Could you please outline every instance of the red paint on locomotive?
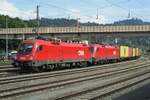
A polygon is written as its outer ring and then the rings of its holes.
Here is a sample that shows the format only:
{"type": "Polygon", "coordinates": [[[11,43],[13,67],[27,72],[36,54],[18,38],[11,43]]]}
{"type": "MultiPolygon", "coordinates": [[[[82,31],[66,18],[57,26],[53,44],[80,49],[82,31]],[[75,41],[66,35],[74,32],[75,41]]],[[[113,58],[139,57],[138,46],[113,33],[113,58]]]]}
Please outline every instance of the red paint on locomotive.
{"type": "Polygon", "coordinates": [[[26,62],[30,62],[30,64],[28,65],[35,66],[39,66],[47,64],[61,63],[74,62],[90,61],[91,57],[91,53],[89,47],[90,46],[85,44],[79,43],[72,43],[60,42],[54,41],[36,40],[24,40],[19,47],[18,54],[18,62],[22,63],[26,62]]]}
{"type": "Polygon", "coordinates": [[[119,59],[119,48],[118,48],[114,46],[107,45],[103,45],[95,44],[94,46],[93,44],[94,51],[93,52],[93,56],[94,60],[98,61],[99,60],[108,60],[119,59]]]}

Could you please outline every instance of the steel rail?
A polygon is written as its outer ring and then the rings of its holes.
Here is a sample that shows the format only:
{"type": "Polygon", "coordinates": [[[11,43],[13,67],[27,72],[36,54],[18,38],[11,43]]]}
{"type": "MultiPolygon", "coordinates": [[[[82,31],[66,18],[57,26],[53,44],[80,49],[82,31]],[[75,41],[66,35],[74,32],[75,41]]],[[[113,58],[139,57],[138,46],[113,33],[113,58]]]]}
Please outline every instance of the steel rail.
{"type": "Polygon", "coordinates": [[[144,61],[144,62],[140,60],[133,60],[135,61],[130,61],[122,62],[111,64],[101,65],[97,66],[87,67],[75,69],[70,69],[58,71],[49,72],[39,73],[33,74],[21,75],[17,76],[13,76],[2,78],[0,78],[0,85],[2,81],[3,82],[6,81],[10,80],[8,81],[12,80],[12,82],[21,80],[30,79],[31,76],[33,80],[34,77],[35,79],[39,77],[42,77],[43,75],[43,79],[45,77],[48,77],[52,75],[54,76],[55,75],[60,75],[60,74],[62,75],[67,73],[71,73],[82,72],[89,70],[90,71],[100,69],[106,68],[107,69],[109,67],[118,67],[126,65],[131,63],[135,64],[133,63],[137,64],[139,63],[143,64],[142,63],[144,64],[145,62],[149,63],[150,61],[144,61]]]}
{"type": "Polygon", "coordinates": [[[70,69],[58,71],[50,72],[38,73],[34,74],[22,75],[16,76],[4,77],[0,78],[0,84],[5,83],[16,82],[28,80],[38,79],[43,78],[55,76],[59,76],[69,74],[78,73],[85,72],[90,71],[88,72],[101,69],[106,69],[123,66],[130,64],[136,64],[134,65],[139,64],[145,64],[146,62],[149,63],[150,61],[143,61],[145,62],[141,61],[126,61],[128,62],[123,62],[111,64],[109,64],[97,66],[88,67],[76,69],[70,69]]]}
{"type": "Polygon", "coordinates": [[[8,91],[4,90],[6,91],[0,91],[5,93],[2,93],[0,97],[6,97],[19,94],[24,93],[32,92],[35,91],[48,88],[52,88],[61,86],[70,84],[79,82],[83,81],[87,80],[85,81],[89,80],[99,78],[105,77],[109,75],[110,76],[114,75],[112,74],[117,74],[117,73],[121,74],[121,73],[130,71],[132,72],[134,70],[140,69],[140,72],[142,68],[143,70],[143,67],[148,67],[150,64],[146,64],[148,65],[144,65],[140,67],[139,68],[140,64],[138,67],[135,67],[123,69],[119,71],[112,72],[100,74],[95,74],[94,76],[94,74],[90,76],[80,77],[73,79],[75,78],[73,78],[66,80],[57,81],[54,83],[42,84],[34,85],[34,87],[30,86],[25,88],[26,87],[19,88],[14,91],[13,90],[12,88],[12,92],[11,94],[11,90],[8,89],[8,91]]]}
{"type": "Polygon", "coordinates": [[[135,75],[131,77],[119,80],[116,80],[112,82],[107,82],[104,86],[104,84],[101,86],[86,90],[82,91],[80,91],[80,92],[69,95],[63,96],[59,98],[57,98],[57,100],[61,100],[66,99],[64,100],[77,99],[91,100],[95,99],[93,100],[100,99],[101,99],[105,97],[109,96],[114,93],[122,90],[128,88],[132,87],[131,86],[139,84],[150,79],[150,70],[148,71],[146,71],[142,73],[135,75]]]}

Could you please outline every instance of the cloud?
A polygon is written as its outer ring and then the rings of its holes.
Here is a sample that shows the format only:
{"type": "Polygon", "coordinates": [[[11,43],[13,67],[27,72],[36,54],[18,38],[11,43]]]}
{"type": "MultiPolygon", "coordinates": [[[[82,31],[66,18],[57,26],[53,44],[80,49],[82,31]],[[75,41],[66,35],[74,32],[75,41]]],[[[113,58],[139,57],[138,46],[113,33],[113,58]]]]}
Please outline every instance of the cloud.
{"type": "MultiPolygon", "coordinates": [[[[94,22],[102,24],[108,23],[112,23],[112,22],[117,20],[119,19],[123,19],[127,18],[128,12],[121,9],[116,8],[118,7],[113,7],[113,10],[112,7],[109,7],[102,10],[99,15],[99,17],[97,20],[96,12],[92,11],[82,11],[83,9],[82,10],[78,8],[69,8],[67,9],[69,10],[65,11],[59,9],[58,11],[53,9],[47,8],[41,11],[42,7],[41,6],[40,13],[40,17],[59,18],[57,17],[62,18],[66,17],[70,16],[68,17],[75,19],[80,18],[79,22],[94,22]]],[[[12,3],[10,2],[12,1],[6,0],[0,0],[0,14],[8,15],[12,17],[18,17],[24,19],[32,19],[36,17],[35,10],[36,9],[32,8],[28,10],[27,9],[23,10],[21,8],[17,8],[17,6],[12,3]]],[[[132,12],[131,15],[133,15],[132,12]]],[[[148,10],[147,11],[148,13],[148,10]]]]}
{"type": "MultiPolygon", "coordinates": [[[[75,19],[80,18],[80,20],[78,21],[83,22],[94,22],[104,24],[104,23],[108,23],[108,19],[103,15],[99,15],[99,19],[96,19],[96,14],[94,15],[93,13],[89,14],[86,13],[88,12],[82,13],[84,12],[80,12],[82,11],[78,9],[68,9],[68,12],[62,12],[64,11],[57,13],[59,12],[53,11],[52,10],[49,14],[49,12],[45,12],[45,11],[40,14],[40,17],[46,17],[57,18],[59,15],[60,19],[62,17],[68,16],[68,14],[71,18],[75,19]]],[[[0,14],[7,15],[8,15],[12,17],[18,17],[24,19],[32,19],[36,17],[35,10],[36,9],[25,10],[27,11],[25,11],[21,9],[16,7],[16,5],[15,5],[8,0],[0,0],[0,14]]]]}
{"type": "Polygon", "coordinates": [[[19,17],[23,19],[30,19],[28,18],[32,19],[30,18],[35,18],[35,13],[34,15],[33,10],[22,11],[22,10],[18,8],[10,2],[7,0],[0,0],[0,14],[7,15],[8,15],[12,17],[19,17]]]}

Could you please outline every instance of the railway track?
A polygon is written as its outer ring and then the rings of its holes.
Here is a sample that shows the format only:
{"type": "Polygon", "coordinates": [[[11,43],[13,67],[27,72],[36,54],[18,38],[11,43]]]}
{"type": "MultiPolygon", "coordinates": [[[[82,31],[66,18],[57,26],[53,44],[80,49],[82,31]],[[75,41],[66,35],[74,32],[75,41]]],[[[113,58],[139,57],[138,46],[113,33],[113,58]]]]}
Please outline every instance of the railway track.
{"type": "MultiPolygon", "coordinates": [[[[112,64],[108,64],[99,66],[95,66],[83,68],[75,69],[71,69],[59,71],[49,72],[40,73],[32,74],[25,75],[13,76],[2,78],[0,78],[0,84],[5,83],[17,82],[29,80],[41,79],[46,78],[57,76],[67,75],[70,74],[88,72],[92,71],[105,69],[106,71],[106,69],[109,70],[111,68],[115,68],[115,69],[121,66],[124,66],[128,64],[133,64],[131,65],[138,64],[144,64],[146,63],[140,60],[136,60],[134,61],[123,62],[112,64]]],[[[149,63],[149,61],[145,61],[148,63],[149,63]]]]}
{"type": "Polygon", "coordinates": [[[19,69],[17,68],[16,68],[11,65],[2,65],[4,66],[0,66],[0,72],[9,71],[15,71],[19,69]]]}
{"type": "Polygon", "coordinates": [[[13,73],[19,70],[19,68],[16,68],[11,65],[2,65],[4,66],[0,66],[0,77],[3,77],[15,75],[18,73],[13,73]]]}
{"type": "Polygon", "coordinates": [[[52,97],[55,98],[58,100],[71,100],[69,99],[74,100],[74,99],[78,100],[83,99],[85,100],[98,99],[98,98],[101,99],[106,96],[112,95],[111,94],[111,93],[121,90],[124,88],[127,88],[133,85],[139,84],[139,83],[150,79],[150,71],[146,71],[142,73],[136,72],[138,73],[129,74],[128,72],[128,75],[122,75],[122,77],[117,77],[113,78],[104,80],[106,81],[100,82],[98,83],[100,84],[92,84],[95,86],[88,85],[83,88],[77,90],[72,92],[73,91],[68,92],[68,94],[62,94],[64,95],[60,94],[62,95],[59,94],[59,97],[52,97]]]}
{"type": "MultiPolygon", "coordinates": [[[[25,74],[30,74],[26,72],[27,73],[23,73],[19,71],[21,70],[18,68],[16,68],[11,65],[2,65],[4,66],[0,66],[0,77],[4,77],[13,76],[25,74]]],[[[137,60],[132,60],[134,61],[126,61],[129,62],[134,62],[137,60]]],[[[30,73],[31,75],[31,72],[30,73]]]]}
{"type": "Polygon", "coordinates": [[[130,79],[135,78],[138,76],[149,74],[150,68],[149,69],[150,63],[150,61],[142,62],[138,62],[122,63],[106,65],[101,66],[97,66],[89,68],[85,68],[69,70],[61,71],[58,72],[44,73],[30,75],[26,75],[14,77],[0,78],[0,89],[0,98],[13,100],[11,99],[25,99],[27,100],[32,98],[41,99],[69,99],[73,97],[78,99],[79,94],[84,94],[89,92],[86,91],[90,90],[90,91],[100,87],[99,86],[103,87],[106,85],[113,84],[113,82],[121,82],[121,81],[130,79]],[[110,83],[109,84],[105,84],[108,83],[110,83]],[[92,84],[87,84],[90,83],[92,84]]]}

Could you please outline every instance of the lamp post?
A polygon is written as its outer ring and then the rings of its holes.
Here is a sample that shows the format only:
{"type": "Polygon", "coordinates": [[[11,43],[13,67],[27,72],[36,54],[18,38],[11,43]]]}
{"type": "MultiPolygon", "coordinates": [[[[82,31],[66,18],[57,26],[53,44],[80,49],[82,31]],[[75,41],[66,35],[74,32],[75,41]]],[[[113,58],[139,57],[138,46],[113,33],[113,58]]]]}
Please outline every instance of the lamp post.
{"type": "Polygon", "coordinates": [[[78,36],[80,36],[79,30],[80,26],[79,20],[81,19],[79,18],[77,18],[77,28],[78,36]]]}
{"type": "Polygon", "coordinates": [[[5,55],[7,59],[8,57],[8,32],[7,34],[8,30],[8,20],[6,15],[5,23],[6,27],[5,25],[6,29],[6,47],[5,45],[6,49],[6,55],[5,55]]]}
{"type": "MultiPolygon", "coordinates": [[[[25,30],[26,30],[28,26],[27,23],[24,23],[25,30]]],[[[23,32],[23,38],[21,39],[25,40],[25,34],[23,32]]]]}
{"type": "Polygon", "coordinates": [[[39,5],[37,5],[37,12],[36,10],[37,18],[37,29],[36,31],[39,37],[39,34],[40,36],[39,31],[40,22],[39,17],[39,5]]]}

